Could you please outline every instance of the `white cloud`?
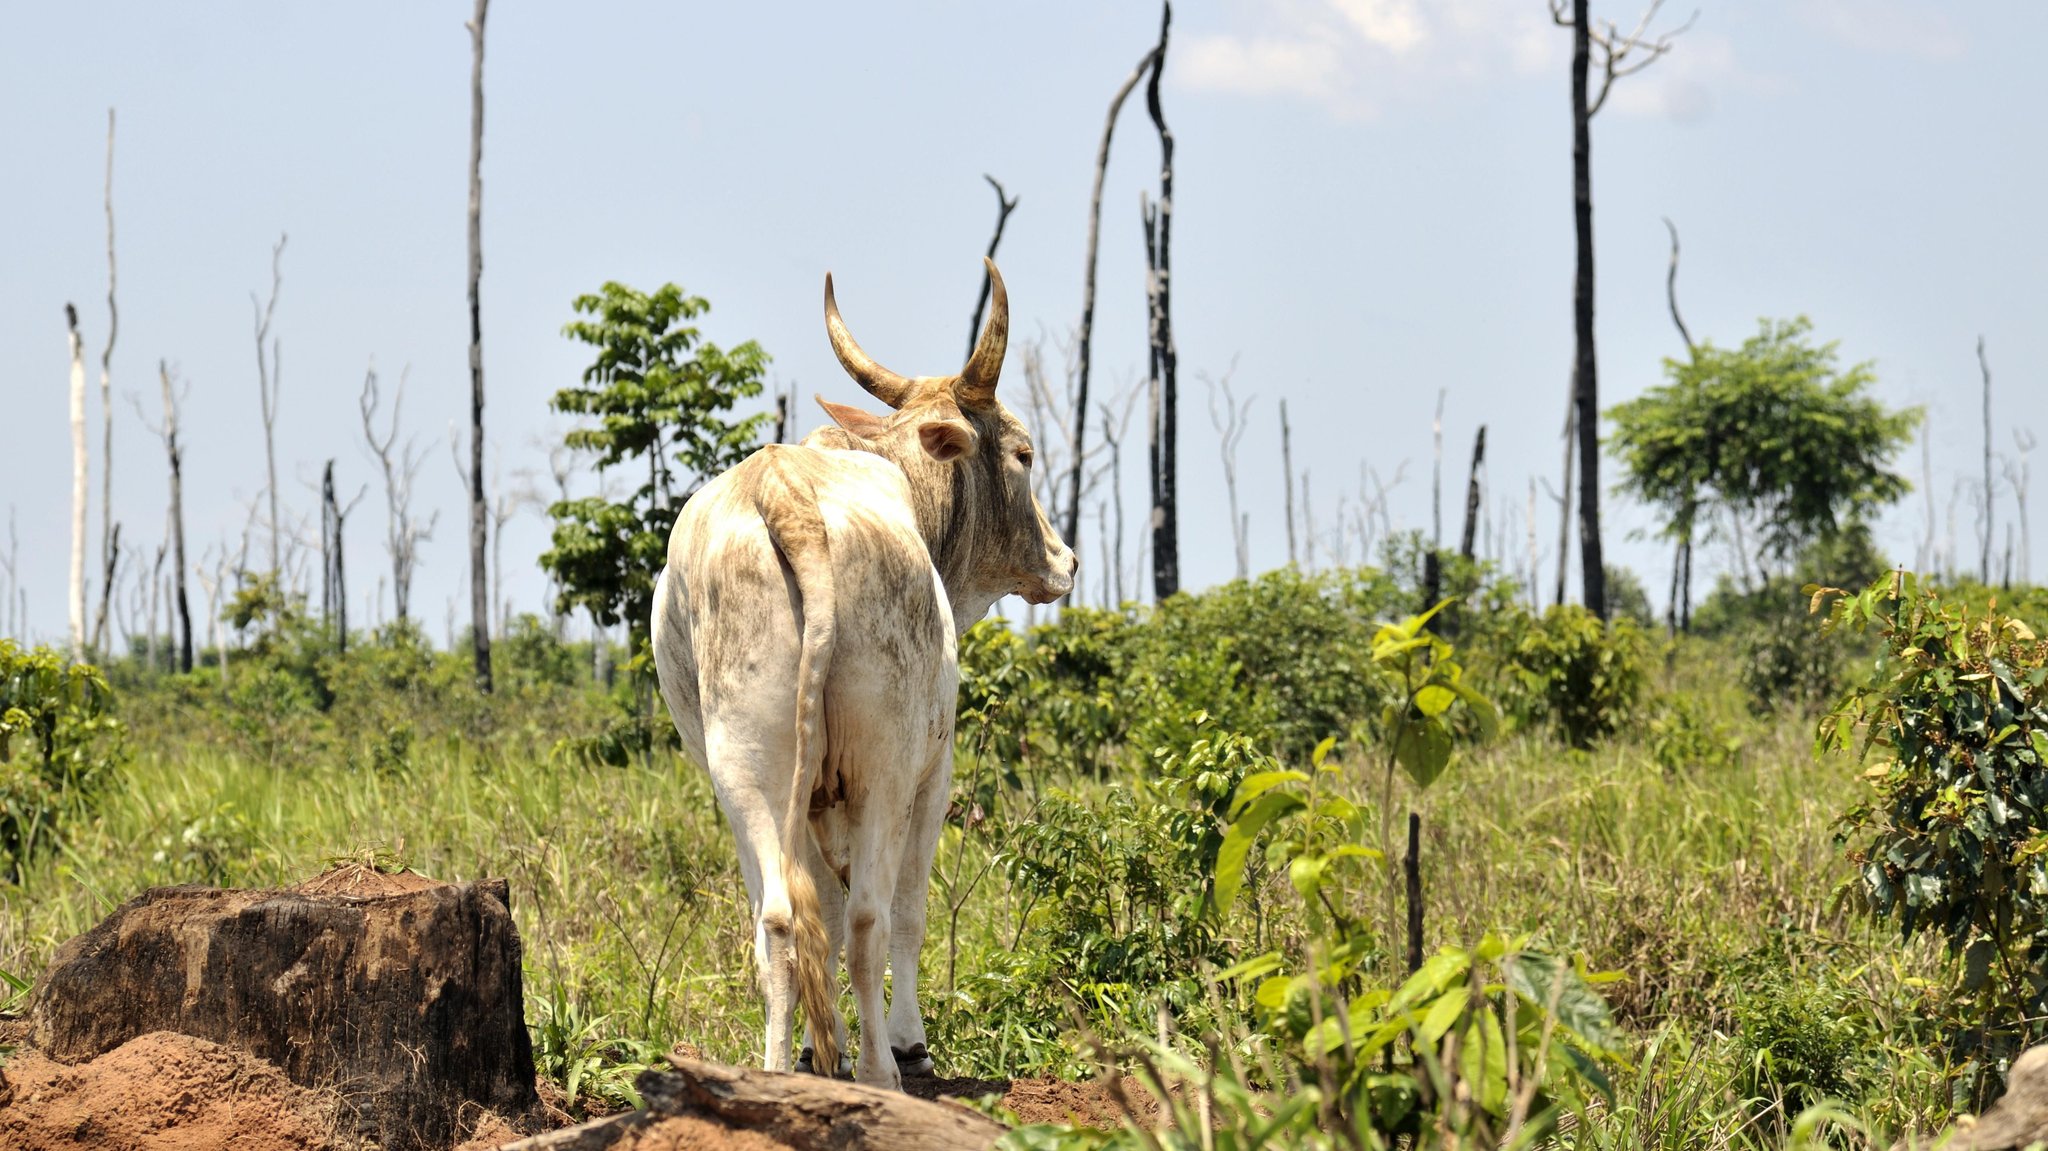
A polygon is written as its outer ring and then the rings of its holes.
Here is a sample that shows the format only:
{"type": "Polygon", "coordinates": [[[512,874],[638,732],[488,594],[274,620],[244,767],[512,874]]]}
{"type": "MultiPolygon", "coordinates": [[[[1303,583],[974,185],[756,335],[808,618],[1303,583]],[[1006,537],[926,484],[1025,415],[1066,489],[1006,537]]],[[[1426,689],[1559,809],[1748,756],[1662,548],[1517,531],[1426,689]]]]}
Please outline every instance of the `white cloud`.
{"type": "Polygon", "coordinates": [[[1929,59],[1953,59],[1962,55],[1967,43],[1944,9],[1933,5],[1901,3],[1897,0],[1807,0],[1799,7],[1802,20],[1823,35],[1855,49],[1884,55],[1901,55],[1929,59]]]}
{"type": "MultiPolygon", "coordinates": [[[[1365,115],[1391,103],[1438,96],[1448,87],[1482,88],[1506,76],[1524,77],[1562,70],[1570,52],[1570,32],[1554,24],[1544,0],[1269,0],[1236,8],[1237,28],[1191,36],[1183,54],[1182,80],[1195,88],[1246,95],[1289,97],[1314,102],[1341,116],[1365,115]]],[[[1716,94],[1731,89],[1766,92],[1783,89],[1781,81],[1746,71],[1728,38],[1693,31],[1680,38],[1672,52],[1645,72],[1619,81],[1610,104],[1619,114],[1691,121],[1709,116],[1716,94]]],[[[1816,4],[1843,3],[1848,0],[1812,0],[1816,4]]]]}

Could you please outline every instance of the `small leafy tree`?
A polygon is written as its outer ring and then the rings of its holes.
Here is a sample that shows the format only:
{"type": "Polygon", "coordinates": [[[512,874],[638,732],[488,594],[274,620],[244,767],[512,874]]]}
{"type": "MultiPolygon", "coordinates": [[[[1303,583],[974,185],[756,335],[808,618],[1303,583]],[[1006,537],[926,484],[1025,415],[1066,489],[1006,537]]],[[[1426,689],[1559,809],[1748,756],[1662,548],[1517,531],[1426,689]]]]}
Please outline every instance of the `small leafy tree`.
{"type": "Polygon", "coordinates": [[[1978,613],[1901,573],[1858,594],[1811,586],[1813,607],[1832,597],[1827,626],[1876,630],[1883,640],[1885,655],[1869,681],[1851,691],[1818,728],[1818,752],[1861,749],[1868,799],[1841,817],[1840,834],[1868,912],[1895,921],[1904,937],[1935,930],[1957,963],[1948,1037],[1966,1057],[1960,1085],[1980,1106],[2002,1076],[1993,1074],[2024,1047],[2048,1037],[2048,643],[1994,606],[1978,613]]]}
{"type": "Polygon", "coordinates": [[[1733,350],[1702,342],[1688,360],[1665,359],[1668,382],[1608,411],[1625,476],[1622,490],[1663,510],[1666,536],[1689,542],[1703,526],[1722,533],[1734,546],[1746,580],[1751,564],[1761,573],[1795,555],[1802,546],[1898,501],[1910,488],[1906,480],[1889,469],[1889,461],[1910,439],[1922,416],[1918,409],[1892,411],[1866,393],[1876,378],[1870,363],[1839,368],[1836,343],[1814,344],[1808,319],[1763,320],[1758,333],[1733,350]]]}
{"type": "Polygon", "coordinates": [[[564,437],[568,447],[593,455],[600,471],[625,464],[644,470],[644,480],[620,502],[601,495],[559,501],[548,509],[555,522],[551,547],[539,561],[559,581],[558,610],[586,609],[604,627],[626,619],[637,638],[647,634],[654,582],[664,562],[669,534],[680,507],[703,482],[743,459],[752,450],[767,412],[732,420],[727,414],[741,401],[761,395],[768,354],[751,340],[726,351],[705,340],[691,322],[710,309],[707,301],[669,283],[650,294],[608,281],[597,294],[579,296],[572,306],[581,317],[564,326],[564,334],[598,350],[578,385],[558,391],[550,403],[555,411],[593,419],[564,437]]]}

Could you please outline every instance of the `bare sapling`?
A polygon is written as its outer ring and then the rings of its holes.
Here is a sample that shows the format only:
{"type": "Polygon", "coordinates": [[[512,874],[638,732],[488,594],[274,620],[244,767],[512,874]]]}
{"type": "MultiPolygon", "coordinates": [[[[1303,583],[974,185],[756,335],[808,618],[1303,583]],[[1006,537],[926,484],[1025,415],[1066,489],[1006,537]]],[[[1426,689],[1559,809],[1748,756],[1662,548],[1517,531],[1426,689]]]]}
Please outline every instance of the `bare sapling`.
{"type": "Polygon", "coordinates": [[[70,354],[70,422],[73,453],[72,532],[69,581],[67,585],[70,653],[73,660],[83,660],[86,655],[85,589],[86,531],[89,490],[89,462],[86,431],[86,391],[82,341],[75,307],[68,302],[65,306],[70,354]]]}
{"type": "MultiPolygon", "coordinates": [[[[1008,217],[1018,205],[1018,199],[1007,195],[1002,184],[991,175],[985,174],[984,178],[992,187],[998,199],[999,213],[992,237],[987,249],[986,259],[992,263],[997,252],[1008,217]]],[[[991,290],[991,281],[985,267],[981,277],[981,285],[970,328],[967,356],[971,358],[980,334],[984,314],[991,290]]]]}
{"type": "Polygon", "coordinates": [[[1082,462],[1087,449],[1085,439],[1090,381],[1102,194],[1115,124],[1122,106],[1152,65],[1159,49],[1149,49],[1115,94],[1109,106],[1096,157],[1091,195],[1081,317],[1078,335],[1078,370],[1074,404],[1075,418],[1068,449],[1069,461],[1067,513],[1060,523],[1063,538],[1072,543],[1077,537],[1079,508],[1081,504],[1082,462]]]}
{"type": "Polygon", "coordinates": [[[1249,579],[1248,520],[1240,514],[1237,484],[1237,449],[1248,427],[1249,410],[1256,397],[1248,396],[1240,402],[1233,395],[1231,380],[1237,367],[1234,356],[1231,365],[1219,378],[1211,378],[1204,372],[1202,378],[1208,389],[1209,412],[1212,424],[1218,434],[1220,455],[1227,494],[1228,511],[1234,547],[1236,580],[1249,579]]]}

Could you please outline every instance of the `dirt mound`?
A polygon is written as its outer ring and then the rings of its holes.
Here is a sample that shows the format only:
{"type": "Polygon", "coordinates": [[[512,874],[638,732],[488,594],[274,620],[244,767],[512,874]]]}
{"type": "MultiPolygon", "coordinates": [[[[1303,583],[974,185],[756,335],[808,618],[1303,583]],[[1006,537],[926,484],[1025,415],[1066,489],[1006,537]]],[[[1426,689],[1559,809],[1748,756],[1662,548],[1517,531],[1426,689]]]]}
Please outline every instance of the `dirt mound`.
{"type": "Polygon", "coordinates": [[[85,1146],[110,1151],[204,1151],[231,1146],[236,1151],[305,1151],[338,1147],[335,1104],[331,1098],[292,1084],[275,1066],[249,1055],[205,1040],[166,1032],[154,1032],[137,1037],[80,1066],[61,1065],[31,1050],[21,1051],[0,1070],[0,1145],[15,1151],[74,1151],[85,1146]]]}
{"type": "MultiPolygon", "coordinates": [[[[920,1077],[904,1079],[904,1091],[918,1098],[973,1100],[989,1094],[999,1095],[1002,1106],[1015,1114],[1021,1124],[1064,1123],[1110,1129],[1122,1126],[1124,1112],[1110,1086],[1101,1080],[1070,1082],[1051,1078],[993,1079],[920,1077]]],[[[1158,1115],[1158,1101],[1135,1081],[1124,1082],[1124,1094],[1141,1119],[1148,1121],[1158,1115]]]]}
{"type": "Polygon", "coordinates": [[[362,862],[344,862],[287,889],[298,894],[314,896],[340,895],[373,898],[405,894],[443,885],[443,883],[407,869],[389,873],[362,862]]]}

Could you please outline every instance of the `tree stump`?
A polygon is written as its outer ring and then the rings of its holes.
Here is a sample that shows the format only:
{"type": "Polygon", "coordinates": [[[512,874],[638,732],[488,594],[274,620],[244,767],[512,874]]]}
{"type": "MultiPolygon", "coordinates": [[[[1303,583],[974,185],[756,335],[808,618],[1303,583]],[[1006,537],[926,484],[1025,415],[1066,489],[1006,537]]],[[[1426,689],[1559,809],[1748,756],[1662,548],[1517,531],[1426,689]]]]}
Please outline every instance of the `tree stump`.
{"type": "Polygon", "coordinates": [[[615,1146],[648,1146],[673,1124],[678,1145],[710,1145],[715,1136],[720,1146],[797,1151],[985,1151],[1005,1132],[1003,1126],[961,1105],[916,1099],[896,1092],[803,1074],[785,1074],[730,1067],[670,1056],[669,1067],[644,1071],[636,1084],[645,1104],[643,1110],[602,1119],[505,1145],[501,1151],[604,1151],[615,1146]]]}
{"type": "Polygon", "coordinates": [[[84,1063],[144,1033],[168,1030],[239,1048],[274,1064],[295,1084],[335,1092],[358,1132],[390,1151],[449,1146],[483,1109],[517,1117],[537,1106],[532,1048],[523,1015],[521,948],[503,879],[455,885],[347,866],[285,891],[226,890],[187,886],[151,890],[127,902],[92,930],[65,943],[31,994],[30,1043],[60,1063],[84,1063]]]}

